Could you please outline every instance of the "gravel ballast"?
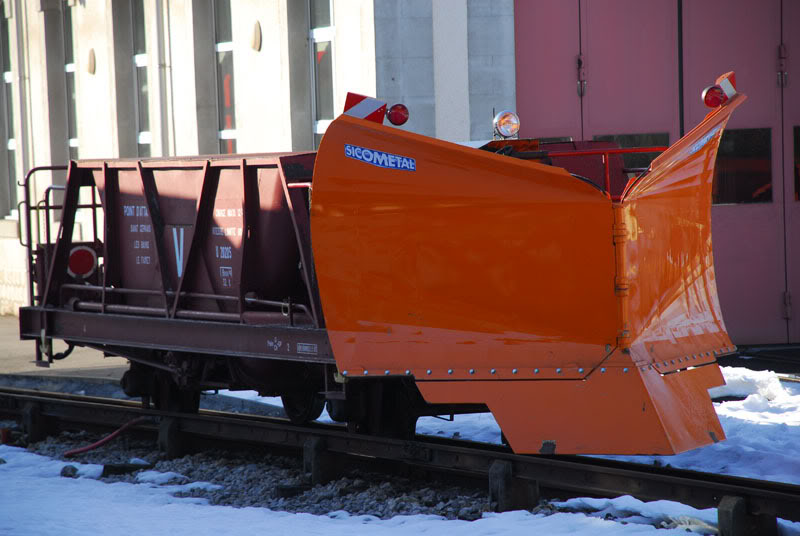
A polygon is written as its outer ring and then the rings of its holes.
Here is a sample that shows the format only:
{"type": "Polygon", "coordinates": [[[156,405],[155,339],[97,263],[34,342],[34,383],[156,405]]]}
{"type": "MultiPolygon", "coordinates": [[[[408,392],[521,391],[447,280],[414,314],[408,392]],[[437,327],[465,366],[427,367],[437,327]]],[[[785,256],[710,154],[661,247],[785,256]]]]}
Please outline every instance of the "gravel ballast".
{"type": "MultiPolygon", "coordinates": [[[[487,492],[412,478],[383,475],[356,471],[323,485],[309,486],[308,476],[303,473],[302,460],[261,451],[206,451],[170,460],[158,453],[153,442],[124,436],[94,450],[69,458],[62,456],[66,451],[93,443],[102,436],[83,432],[63,432],[59,435],[27,446],[29,451],[56,459],[78,463],[90,463],[104,465],[128,465],[132,460],[149,465],[125,474],[113,474],[99,479],[106,482],[141,482],[139,475],[147,471],[176,474],[160,484],[183,484],[191,482],[207,482],[215,485],[177,492],[176,496],[204,497],[212,504],[239,507],[263,507],[282,511],[321,514],[342,511],[355,515],[369,515],[387,519],[396,515],[433,514],[452,519],[474,520],[490,509],[487,492]]],[[[74,476],[68,468],[63,476],[74,476]]],[[[140,485],[159,485],[149,481],[140,485]]]]}
{"type": "MultiPolygon", "coordinates": [[[[101,438],[99,434],[66,431],[38,442],[26,446],[30,452],[76,464],[85,463],[128,468],[122,471],[106,471],[100,480],[107,482],[127,482],[145,485],[183,484],[193,482],[207,482],[215,486],[194,487],[189,491],[179,491],[174,495],[206,498],[210,504],[238,507],[265,507],[275,510],[321,514],[342,511],[355,515],[369,515],[384,518],[405,514],[435,514],[451,519],[475,520],[491,508],[487,492],[424,480],[356,471],[323,485],[309,486],[309,476],[303,473],[302,459],[271,454],[265,450],[209,451],[168,460],[151,440],[138,439],[127,433],[96,449],[68,458],[63,457],[65,452],[92,444],[101,438]],[[176,478],[158,483],[141,480],[145,470],[177,474],[176,478]],[[132,460],[146,464],[140,469],[128,470],[132,460]]],[[[36,378],[16,378],[5,376],[0,379],[0,384],[21,388],[30,388],[127,399],[116,384],[55,379],[43,382],[36,378]]],[[[201,407],[226,411],[283,416],[282,408],[211,394],[201,397],[201,407]]],[[[75,478],[77,471],[66,467],[62,476],[75,478]]]]}

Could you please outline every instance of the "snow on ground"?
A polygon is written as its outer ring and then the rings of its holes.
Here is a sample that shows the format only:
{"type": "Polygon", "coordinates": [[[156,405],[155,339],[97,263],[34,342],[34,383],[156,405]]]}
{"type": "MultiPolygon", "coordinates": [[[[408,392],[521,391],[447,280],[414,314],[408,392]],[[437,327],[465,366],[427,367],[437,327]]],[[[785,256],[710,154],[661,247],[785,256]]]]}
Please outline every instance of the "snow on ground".
{"type": "Polygon", "coordinates": [[[418,421],[416,430],[418,434],[443,436],[497,444],[501,444],[501,431],[492,414],[488,413],[466,415],[456,415],[452,421],[437,417],[422,417],[418,421]]]}
{"type": "Polygon", "coordinates": [[[652,456],[635,456],[613,457],[620,460],[654,464],[657,458],[661,463],[675,467],[800,485],[800,458],[796,447],[800,442],[800,383],[779,382],[777,375],[768,371],[752,371],[742,368],[722,367],[727,385],[709,390],[713,397],[734,396],[747,397],[743,400],[714,404],[728,439],[719,443],[673,456],[664,457],[652,456]]]}
{"type": "Polygon", "coordinates": [[[80,465],[78,479],[60,477],[60,471],[67,463],[48,459],[19,448],[0,445],[0,457],[6,461],[0,468],[0,534],[72,536],[91,533],[111,536],[137,534],[203,535],[268,533],[279,535],[316,534],[354,536],[362,534],[411,535],[453,533],[464,535],[524,534],[661,535],[685,535],[686,524],[680,524],[680,518],[689,519],[697,526],[697,519],[714,520],[713,510],[700,511],[675,503],[654,507],[627,497],[596,503],[574,500],[563,503],[577,512],[583,512],[589,504],[605,513],[610,511],[627,518],[627,525],[580,513],[533,514],[523,511],[484,515],[482,519],[471,522],[445,519],[431,515],[398,516],[384,521],[372,516],[352,516],[343,511],[332,512],[325,516],[277,512],[262,508],[237,508],[208,505],[206,499],[172,496],[175,492],[189,490],[205,483],[173,484],[182,475],[165,473],[163,477],[145,471],[139,479],[143,484],[115,483],[107,484],[94,479],[100,473],[100,466],[80,465]],[[650,524],[650,511],[657,511],[657,519],[670,523],[675,518],[672,530],[658,530],[650,524]]]}
{"type": "Polygon", "coordinates": [[[282,402],[281,397],[260,397],[257,391],[247,390],[240,391],[220,390],[219,393],[220,395],[243,399],[244,400],[253,401],[262,403],[282,407],[282,402]]]}
{"type": "MultiPolygon", "coordinates": [[[[205,499],[173,496],[175,492],[213,486],[204,482],[187,482],[182,474],[145,471],[138,475],[138,484],[120,483],[107,484],[96,480],[103,468],[96,465],[79,465],[77,480],[59,476],[65,462],[45,458],[17,448],[0,445],[0,457],[7,462],[0,465],[0,534],[34,534],[66,536],[88,532],[114,535],[169,532],[173,536],[252,532],[262,527],[276,534],[436,534],[449,531],[467,535],[512,534],[661,534],[713,533],[716,520],[716,509],[700,510],[669,501],[642,502],[628,496],[611,499],[578,498],[556,504],[567,511],[549,515],[520,512],[487,515],[476,521],[450,521],[431,515],[399,516],[385,521],[371,516],[352,516],[344,512],[333,512],[325,516],[276,512],[261,508],[236,508],[208,505],[205,499]],[[608,515],[626,520],[624,524],[604,519],[608,515]]],[[[796,445],[800,443],[800,384],[781,383],[774,373],[734,368],[722,368],[728,385],[711,390],[714,397],[737,396],[745,399],[715,404],[728,440],[672,457],[636,456],[614,457],[627,461],[668,464],[675,467],[800,484],[800,460],[796,459],[796,445]]],[[[454,421],[427,417],[419,420],[417,433],[500,443],[500,430],[490,414],[456,416],[454,421]]],[[[261,399],[253,392],[224,393],[280,406],[280,398],[261,399]]],[[[800,534],[800,523],[780,522],[781,534],[800,534]]],[[[331,421],[325,412],[319,420],[331,421]]]]}

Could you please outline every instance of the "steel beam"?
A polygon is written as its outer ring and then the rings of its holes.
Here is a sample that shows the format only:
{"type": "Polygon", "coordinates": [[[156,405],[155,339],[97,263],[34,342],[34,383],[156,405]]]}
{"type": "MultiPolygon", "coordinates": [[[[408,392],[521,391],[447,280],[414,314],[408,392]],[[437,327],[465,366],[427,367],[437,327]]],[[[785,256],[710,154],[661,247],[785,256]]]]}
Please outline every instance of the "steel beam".
{"type": "Polygon", "coordinates": [[[334,363],[327,332],[322,329],[281,326],[257,325],[116,314],[101,314],[35,307],[22,307],[20,311],[20,338],[25,339],[40,339],[45,328],[44,336],[71,341],[78,344],[108,345],[231,357],[248,357],[322,363],[334,363]]]}

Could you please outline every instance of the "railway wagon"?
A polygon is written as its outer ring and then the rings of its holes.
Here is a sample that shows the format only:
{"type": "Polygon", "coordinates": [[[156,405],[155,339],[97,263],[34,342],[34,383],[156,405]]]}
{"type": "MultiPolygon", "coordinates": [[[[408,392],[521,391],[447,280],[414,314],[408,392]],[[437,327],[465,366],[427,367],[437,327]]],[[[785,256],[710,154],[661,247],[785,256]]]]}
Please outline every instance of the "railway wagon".
{"type": "Polygon", "coordinates": [[[413,134],[382,124],[385,107],[355,107],[332,122],[317,152],[69,162],[62,202],[51,201],[51,188],[35,206],[31,200],[31,177],[54,167],[32,169],[25,182],[26,239],[30,254],[31,306],[20,309],[20,337],[35,340],[37,361],[46,367],[80,345],[127,358],[132,365],[123,378],[125,392],[165,411],[196,411],[201,389],[256,389],[264,395],[281,395],[289,418],[300,424],[317,418],[326,402],[331,417],[357,432],[409,437],[419,416],[492,411],[513,450],[523,453],[672,454],[725,439],[706,389],[724,383],[715,358],[736,351],[725,330],[716,293],[710,227],[711,186],[718,143],[731,112],[744,100],[730,72],[703,93],[711,109],[705,120],[629,181],[615,148],[550,149],[540,140],[498,139],[476,149],[413,134]],[[599,176],[590,177],[590,155],[603,161],[599,176]]]}

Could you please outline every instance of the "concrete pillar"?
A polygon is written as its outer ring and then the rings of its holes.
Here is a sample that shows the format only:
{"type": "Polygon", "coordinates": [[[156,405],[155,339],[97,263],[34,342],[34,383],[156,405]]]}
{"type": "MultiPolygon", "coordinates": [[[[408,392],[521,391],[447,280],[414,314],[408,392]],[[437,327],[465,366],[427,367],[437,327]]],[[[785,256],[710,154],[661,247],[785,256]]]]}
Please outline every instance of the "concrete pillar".
{"type": "MultiPolygon", "coordinates": [[[[216,54],[215,43],[213,3],[204,0],[193,0],[188,20],[184,20],[184,24],[191,21],[192,39],[187,45],[194,47],[181,56],[186,59],[193,58],[185,63],[193,63],[193,78],[196,110],[195,114],[198,154],[212,154],[219,153],[220,146],[218,136],[219,123],[217,105],[216,54]]],[[[176,129],[180,132],[182,125],[176,125],[176,129]]],[[[234,92],[239,84],[234,83],[234,92]]],[[[175,95],[184,95],[181,90],[175,95]]],[[[234,67],[237,60],[234,56],[234,67]]]]}
{"type": "Polygon", "coordinates": [[[389,103],[404,103],[410,111],[409,121],[401,129],[429,136],[436,136],[435,114],[433,47],[432,2],[397,2],[393,0],[374,0],[375,51],[376,63],[376,97],[389,103]]]}
{"type": "Polygon", "coordinates": [[[170,34],[166,31],[169,24],[169,0],[156,0],[152,3],[148,2],[144,3],[147,32],[146,41],[149,58],[148,73],[148,83],[151,89],[150,110],[151,152],[152,156],[169,156],[174,155],[174,136],[172,130],[173,123],[171,117],[172,108],[171,73],[172,64],[170,34]]]}
{"type": "Polygon", "coordinates": [[[468,0],[469,91],[470,95],[471,140],[491,139],[492,135],[492,124],[493,112],[499,112],[505,109],[516,111],[514,15],[514,0],[468,0]]]}
{"type": "Polygon", "coordinates": [[[470,139],[470,110],[468,52],[468,31],[467,0],[434,0],[432,4],[433,40],[434,91],[435,99],[435,134],[437,138],[452,141],[466,141],[470,139]]]}
{"type": "Polygon", "coordinates": [[[114,89],[115,103],[114,108],[116,112],[113,122],[113,128],[117,139],[118,153],[119,157],[137,157],[138,153],[137,135],[136,106],[135,102],[137,97],[134,79],[133,52],[133,35],[131,5],[130,0],[112,0],[109,13],[110,17],[111,32],[110,41],[106,44],[109,49],[109,58],[113,60],[114,67],[111,75],[114,89]]]}
{"type": "MultiPolygon", "coordinates": [[[[309,76],[309,67],[307,51],[307,3],[288,0],[239,0],[231,3],[234,47],[233,55],[237,142],[237,151],[243,153],[289,151],[293,149],[293,140],[295,133],[293,112],[294,106],[290,87],[293,81],[292,64],[293,55],[301,56],[301,75],[309,76]],[[253,47],[253,35],[257,31],[256,24],[260,30],[261,42],[259,50],[253,47]],[[293,17],[295,11],[300,11],[300,17],[293,17]],[[292,45],[299,49],[293,50],[292,45]]],[[[310,99],[302,103],[310,110],[310,99]]]]}
{"type": "Polygon", "coordinates": [[[117,102],[115,96],[115,65],[112,14],[111,5],[104,2],[77,3],[72,9],[77,109],[77,123],[80,159],[119,157],[119,131],[117,127],[117,102]]]}
{"type": "MultiPolygon", "coordinates": [[[[194,35],[195,29],[192,23],[193,11],[193,4],[191,0],[164,0],[163,31],[168,48],[164,51],[166,64],[162,73],[168,86],[166,94],[170,100],[167,105],[169,109],[167,114],[170,139],[167,146],[171,156],[190,155],[199,155],[198,132],[198,99],[196,94],[201,89],[207,92],[209,89],[207,84],[195,91],[194,35]]],[[[212,56],[207,56],[205,70],[213,67],[210,63],[212,56]]],[[[208,45],[213,51],[213,34],[208,45]]]]}
{"type": "Polygon", "coordinates": [[[314,148],[313,121],[311,110],[311,102],[312,96],[310,60],[310,45],[308,36],[309,14],[309,6],[307,2],[294,2],[290,0],[285,0],[286,6],[287,31],[286,40],[287,45],[286,54],[289,70],[289,82],[288,86],[290,102],[291,120],[291,149],[295,151],[310,150],[314,148]]]}
{"type": "Polygon", "coordinates": [[[334,83],[335,89],[334,116],[338,116],[343,109],[347,91],[370,96],[376,95],[375,15],[373,0],[340,0],[333,3],[333,23],[335,27],[334,48],[334,83]]]}

